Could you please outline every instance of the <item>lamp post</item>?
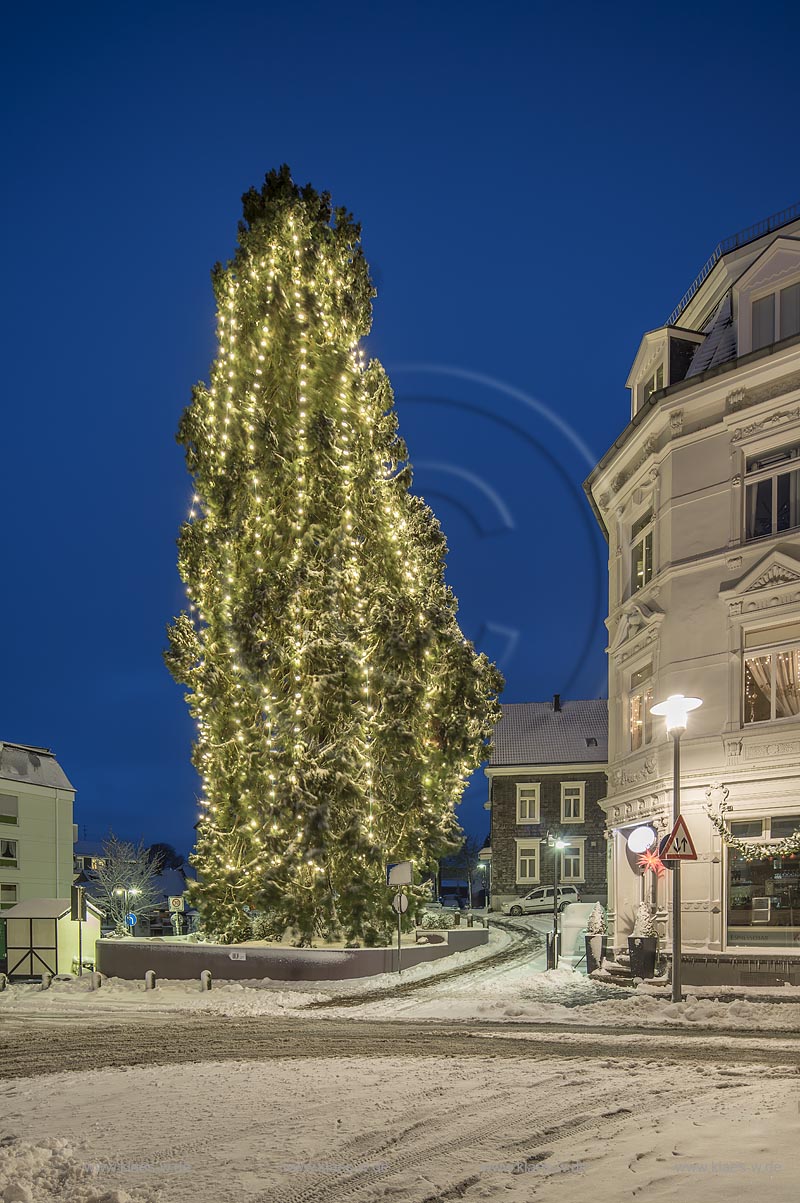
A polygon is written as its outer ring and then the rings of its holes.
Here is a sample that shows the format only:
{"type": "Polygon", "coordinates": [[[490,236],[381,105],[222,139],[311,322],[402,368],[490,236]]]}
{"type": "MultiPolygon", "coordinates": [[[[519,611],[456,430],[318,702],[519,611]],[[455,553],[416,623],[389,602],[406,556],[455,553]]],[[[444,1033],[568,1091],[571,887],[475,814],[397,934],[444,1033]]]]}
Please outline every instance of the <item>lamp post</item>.
{"type": "MultiPolygon", "coordinates": [[[[679,695],[673,695],[650,709],[652,714],[665,717],[667,732],[673,738],[673,827],[680,817],[680,739],[687,726],[688,714],[702,705],[701,699],[679,695]]],[[[681,864],[678,860],[674,866],[672,876],[672,1002],[681,1002],[681,864]]]]}
{"type": "Polygon", "coordinates": [[[548,834],[548,843],[553,849],[553,873],[554,877],[553,896],[553,924],[552,951],[549,959],[553,964],[548,964],[548,968],[557,968],[558,958],[558,909],[559,861],[560,853],[567,844],[561,839],[548,834]]]}
{"type": "MultiPolygon", "coordinates": [[[[130,911],[130,899],[135,896],[141,891],[136,887],[120,887],[115,889],[115,894],[123,897],[123,906],[125,915],[126,927],[127,925],[127,915],[130,911]]],[[[133,935],[132,927],[129,934],[133,935]]]]}
{"type": "Polygon", "coordinates": [[[488,899],[487,880],[486,863],[482,860],[477,863],[477,868],[481,874],[481,881],[483,892],[483,901],[484,909],[488,909],[488,899]]]}

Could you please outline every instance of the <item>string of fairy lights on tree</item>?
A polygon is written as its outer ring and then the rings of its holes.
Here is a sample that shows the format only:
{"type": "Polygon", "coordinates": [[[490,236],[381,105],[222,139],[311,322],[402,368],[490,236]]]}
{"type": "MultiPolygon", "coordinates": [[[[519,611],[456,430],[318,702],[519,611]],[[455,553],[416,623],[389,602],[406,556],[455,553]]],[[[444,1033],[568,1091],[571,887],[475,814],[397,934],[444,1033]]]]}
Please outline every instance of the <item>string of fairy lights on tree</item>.
{"type": "Polygon", "coordinates": [[[394,921],[384,875],[385,861],[410,859],[424,872],[461,836],[454,812],[469,774],[485,756],[488,736],[499,715],[496,699],[502,682],[495,668],[463,638],[443,572],[446,546],[437,522],[423,501],[412,494],[407,449],[398,435],[390,385],[379,363],[366,361],[361,341],[370,329],[372,289],[353,218],[309,187],[298,188],[285,167],[246,194],[235,256],[214,269],[218,350],[207,385],[196,385],[178,431],[195,488],[179,541],[179,568],[187,590],[187,609],[169,628],[168,666],[186,692],[197,725],[193,756],[202,784],[194,895],[207,930],[221,940],[240,939],[249,931],[246,910],[270,910],[306,944],[317,932],[373,943],[383,939],[394,921]]]}

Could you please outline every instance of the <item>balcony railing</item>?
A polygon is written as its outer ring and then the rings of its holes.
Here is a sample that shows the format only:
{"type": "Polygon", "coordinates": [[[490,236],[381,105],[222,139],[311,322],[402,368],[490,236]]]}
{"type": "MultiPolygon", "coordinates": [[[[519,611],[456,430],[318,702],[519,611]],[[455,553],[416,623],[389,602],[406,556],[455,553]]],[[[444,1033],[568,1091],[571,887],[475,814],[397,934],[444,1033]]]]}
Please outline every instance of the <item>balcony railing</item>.
{"type": "Polygon", "coordinates": [[[723,255],[781,227],[800,217],[800,201],[725,239],[718,244],[678,304],[667,319],[665,325],[674,325],[681,314],[718,261],[723,255]]]}

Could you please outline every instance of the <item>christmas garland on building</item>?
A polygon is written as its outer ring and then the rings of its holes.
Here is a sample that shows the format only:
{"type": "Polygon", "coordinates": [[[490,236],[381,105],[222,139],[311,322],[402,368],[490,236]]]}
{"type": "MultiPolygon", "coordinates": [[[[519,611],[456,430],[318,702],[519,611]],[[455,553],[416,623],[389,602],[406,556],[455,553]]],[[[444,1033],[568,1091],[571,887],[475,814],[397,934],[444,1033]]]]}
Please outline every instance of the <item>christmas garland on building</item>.
{"type": "Polygon", "coordinates": [[[745,840],[733,836],[727,824],[726,813],[730,809],[726,801],[722,800],[717,805],[716,814],[713,809],[713,803],[708,803],[705,808],[711,822],[726,846],[735,851],[747,861],[764,860],[798,855],[800,851],[800,827],[789,836],[764,843],[745,840]]]}

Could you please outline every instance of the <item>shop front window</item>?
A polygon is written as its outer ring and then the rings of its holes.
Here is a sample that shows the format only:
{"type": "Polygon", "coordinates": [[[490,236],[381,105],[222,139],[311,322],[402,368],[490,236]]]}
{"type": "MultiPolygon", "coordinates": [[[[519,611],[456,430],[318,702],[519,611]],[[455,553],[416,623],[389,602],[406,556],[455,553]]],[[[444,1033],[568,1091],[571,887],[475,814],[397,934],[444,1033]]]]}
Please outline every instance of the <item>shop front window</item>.
{"type": "Polygon", "coordinates": [[[800,949],[800,855],[778,856],[748,860],[731,849],[728,863],[728,916],[727,939],[728,946],[787,948],[800,949]]]}

